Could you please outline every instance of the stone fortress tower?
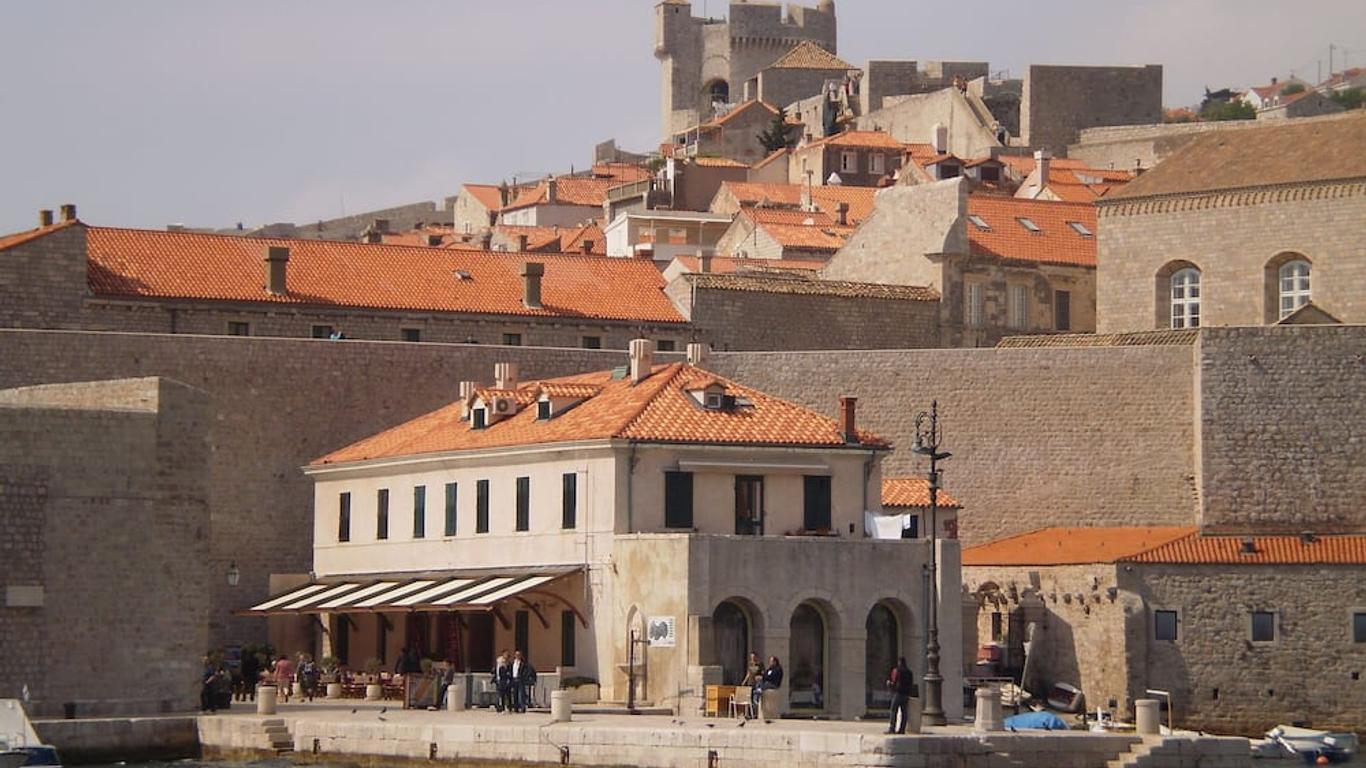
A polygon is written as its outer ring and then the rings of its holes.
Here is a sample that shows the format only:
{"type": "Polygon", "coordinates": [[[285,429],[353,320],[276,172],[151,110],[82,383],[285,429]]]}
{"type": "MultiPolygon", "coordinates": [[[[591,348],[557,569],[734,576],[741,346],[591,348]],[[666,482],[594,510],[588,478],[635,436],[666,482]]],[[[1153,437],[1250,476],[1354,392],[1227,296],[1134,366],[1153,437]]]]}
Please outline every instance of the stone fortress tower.
{"type": "Polygon", "coordinates": [[[728,19],[694,18],[690,0],[663,0],[656,7],[655,55],[662,63],[662,136],[667,142],[673,134],[710,119],[712,102],[737,102],[743,100],[746,86],[765,68],[802,41],[811,41],[832,54],[836,53],[836,16],[834,0],[821,0],[815,8],[736,0],[729,3],[728,19]]]}

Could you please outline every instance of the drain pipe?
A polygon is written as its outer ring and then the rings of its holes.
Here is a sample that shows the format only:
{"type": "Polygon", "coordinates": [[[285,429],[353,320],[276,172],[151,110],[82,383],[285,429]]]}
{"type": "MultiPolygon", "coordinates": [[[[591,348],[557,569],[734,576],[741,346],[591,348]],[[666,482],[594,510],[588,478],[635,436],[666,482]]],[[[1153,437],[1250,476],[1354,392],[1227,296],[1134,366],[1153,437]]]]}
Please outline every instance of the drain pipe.
{"type": "MultiPolygon", "coordinates": [[[[876,450],[869,450],[863,464],[862,510],[864,522],[866,527],[867,512],[869,511],[869,486],[871,478],[871,471],[873,462],[876,454],[876,450]]],[[[864,536],[867,536],[867,531],[865,526],[864,536]]]]}
{"type": "Polygon", "coordinates": [[[627,498],[627,534],[634,534],[633,515],[633,488],[634,470],[636,463],[636,453],[637,447],[636,443],[633,439],[630,443],[630,449],[627,468],[628,473],[627,498]]]}

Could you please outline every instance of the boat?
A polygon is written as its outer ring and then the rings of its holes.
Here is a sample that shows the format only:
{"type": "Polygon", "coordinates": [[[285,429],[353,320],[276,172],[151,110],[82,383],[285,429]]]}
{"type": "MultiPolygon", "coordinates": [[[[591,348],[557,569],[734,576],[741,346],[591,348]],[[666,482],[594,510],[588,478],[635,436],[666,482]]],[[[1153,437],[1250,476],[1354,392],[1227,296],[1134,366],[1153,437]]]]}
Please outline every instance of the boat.
{"type": "Polygon", "coordinates": [[[1302,758],[1306,764],[1330,764],[1350,762],[1358,751],[1358,738],[1354,733],[1328,731],[1280,725],[1267,732],[1264,740],[1252,744],[1254,757],[1285,756],[1302,758]]]}
{"type": "Polygon", "coordinates": [[[1045,698],[1048,708],[1065,713],[1080,713],[1084,706],[1084,699],[1081,691],[1074,686],[1063,682],[1056,682],[1049,690],[1045,698]]]}
{"type": "Polygon", "coordinates": [[[0,754],[0,768],[17,768],[21,766],[25,768],[61,768],[61,762],[55,747],[44,744],[35,744],[14,747],[0,754]],[[21,759],[12,766],[3,760],[7,756],[16,756],[21,759]]]}
{"type": "Polygon", "coordinates": [[[52,746],[42,743],[28,718],[20,699],[0,699],[0,768],[53,768],[61,765],[57,750],[52,746]]]}
{"type": "Polygon", "coordinates": [[[0,752],[0,768],[19,768],[25,764],[29,757],[27,752],[20,750],[5,750],[0,752]]]}

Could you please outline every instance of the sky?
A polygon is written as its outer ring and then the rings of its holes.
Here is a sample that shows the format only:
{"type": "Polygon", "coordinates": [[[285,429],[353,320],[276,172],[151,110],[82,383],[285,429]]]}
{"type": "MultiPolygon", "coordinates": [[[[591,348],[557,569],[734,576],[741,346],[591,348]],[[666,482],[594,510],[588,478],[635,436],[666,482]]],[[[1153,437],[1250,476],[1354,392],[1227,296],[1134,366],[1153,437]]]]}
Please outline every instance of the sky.
{"type": "MultiPolygon", "coordinates": [[[[38,210],[74,202],[88,224],[135,227],[259,225],[279,221],[307,222],[457,194],[461,183],[532,177],[587,166],[596,142],[615,137],[621,147],[644,150],[659,142],[659,65],[653,56],[652,0],[327,0],[0,0],[0,234],[34,227],[38,210]]],[[[993,69],[1020,78],[1029,64],[1163,64],[1166,105],[1197,104],[1205,87],[1258,85],[1292,73],[1313,81],[1335,44],[1335,67],[1366,65],[1366,4],[1358,0],[1010,0],[961,0],[940,4],[898,0],[839,0],[839,55],[858,65],[872,58],[989,60],[993,69]]],[[[722,16],[726,3],[707,0],[705,11],[722,16]]]]}

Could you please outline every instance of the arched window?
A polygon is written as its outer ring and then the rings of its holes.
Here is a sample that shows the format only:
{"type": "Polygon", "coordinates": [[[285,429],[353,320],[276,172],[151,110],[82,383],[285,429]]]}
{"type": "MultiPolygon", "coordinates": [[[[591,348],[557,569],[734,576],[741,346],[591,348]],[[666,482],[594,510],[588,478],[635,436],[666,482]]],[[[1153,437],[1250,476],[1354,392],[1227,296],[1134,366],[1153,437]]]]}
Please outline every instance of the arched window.
{"type": "Polygon", "coordinates": [[[1282,264],[1278,271],[1278,277],[1279,319],[1283,319],[1307,303],[1310,298],[1310,263],[1303,259],[1295,259],[1282,264]]]}
{"type": "Polygon", "coordinates": [[[1185,267],[1173,273],[1170,278],[1170,289],[1171,329],[1196,328],[1200,326],[1200,287],[1201,273],[1196,267],[1185,267]]]}
{"type": "Polygon", "coordinates": [[[727,82],[723,80],[714,80],[708,87],[708,97],[710,103],[729,103],[729,87],[727,82]]]}

